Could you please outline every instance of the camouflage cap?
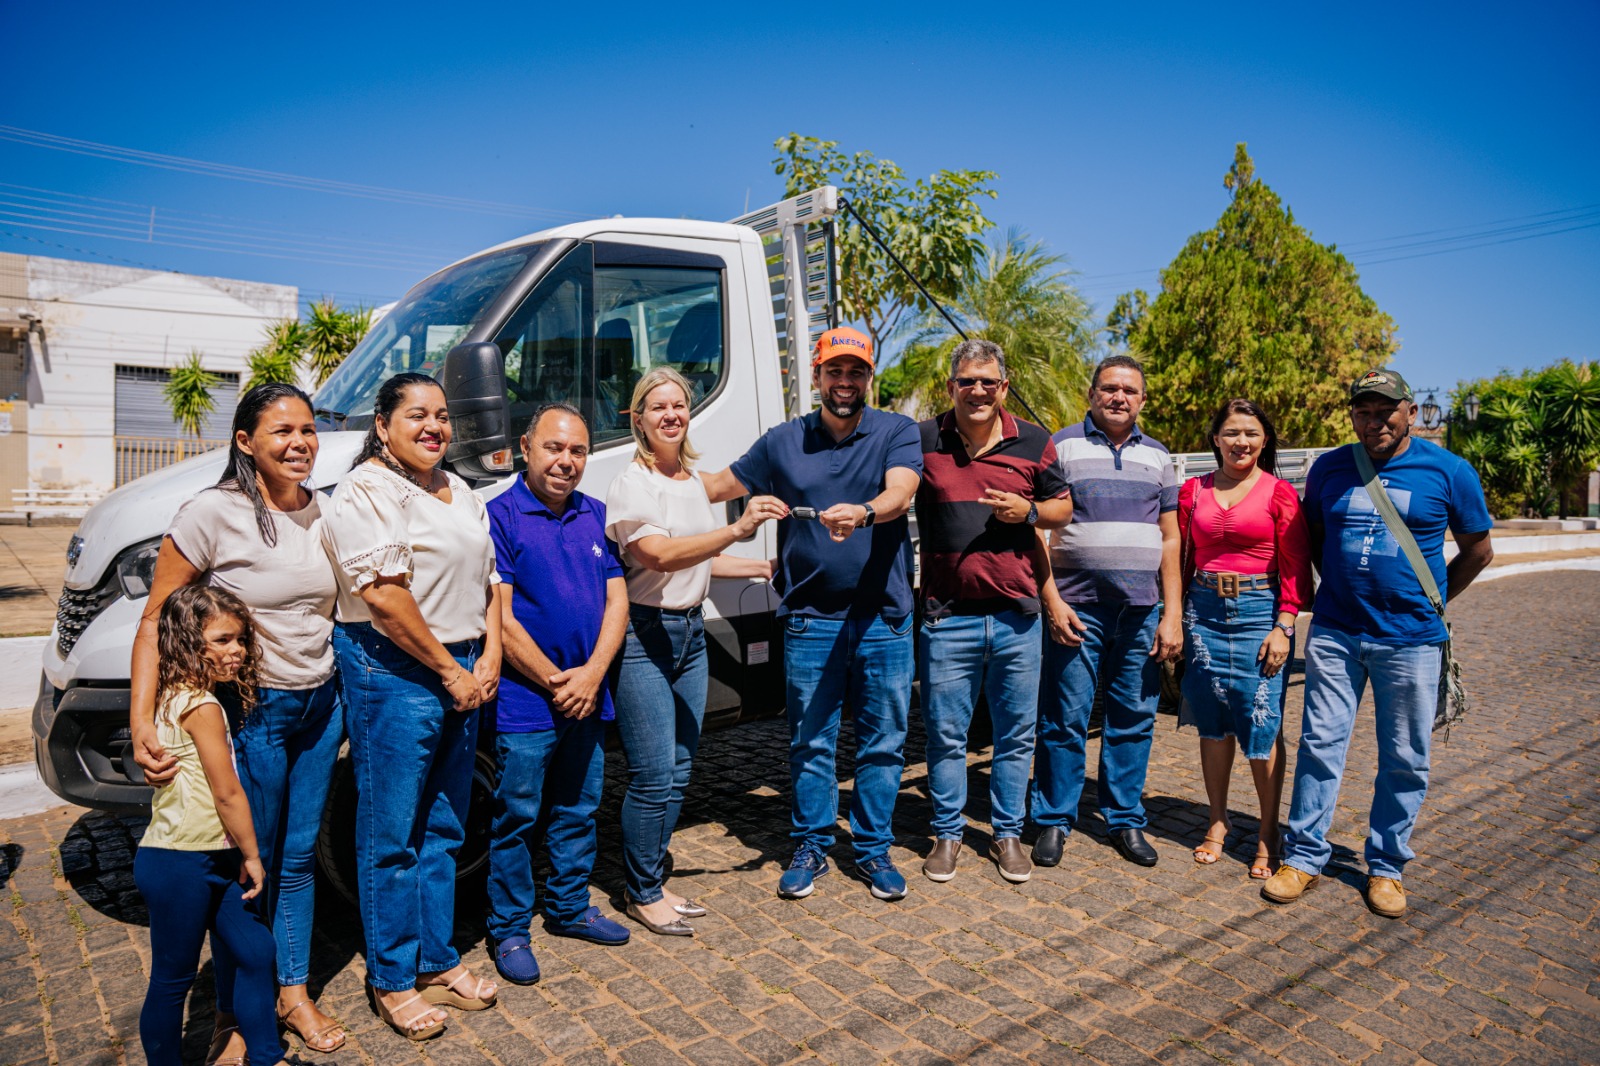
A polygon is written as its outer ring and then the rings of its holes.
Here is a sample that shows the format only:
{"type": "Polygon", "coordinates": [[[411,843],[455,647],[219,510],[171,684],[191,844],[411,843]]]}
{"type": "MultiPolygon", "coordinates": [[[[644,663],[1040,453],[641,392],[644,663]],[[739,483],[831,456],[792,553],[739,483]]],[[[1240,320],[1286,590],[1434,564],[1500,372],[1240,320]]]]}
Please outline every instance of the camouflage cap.
{"type": "Polygon", "coordinates": [[[1371,393],[1397,401],[1414,401],[1414,395],[1411,388],[1402,376],[1391,368],[1383,367],[1370,370],[1351,384],[1349,392],[1349,400],[1353,404],[1364,394],[1371,393]]]}

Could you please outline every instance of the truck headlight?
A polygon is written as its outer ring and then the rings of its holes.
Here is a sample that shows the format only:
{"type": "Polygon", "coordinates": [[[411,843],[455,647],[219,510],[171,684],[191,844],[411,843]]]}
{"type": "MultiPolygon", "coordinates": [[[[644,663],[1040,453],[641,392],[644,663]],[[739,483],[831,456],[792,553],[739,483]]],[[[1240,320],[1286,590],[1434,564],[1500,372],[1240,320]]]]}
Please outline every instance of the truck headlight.
{"type": "Polygon", "coordinates": [[[132,546],[119,555],[114,563],[117,580],[123,594],[131,600],[149,596],[162,538],[155,539],[132,546]]]}

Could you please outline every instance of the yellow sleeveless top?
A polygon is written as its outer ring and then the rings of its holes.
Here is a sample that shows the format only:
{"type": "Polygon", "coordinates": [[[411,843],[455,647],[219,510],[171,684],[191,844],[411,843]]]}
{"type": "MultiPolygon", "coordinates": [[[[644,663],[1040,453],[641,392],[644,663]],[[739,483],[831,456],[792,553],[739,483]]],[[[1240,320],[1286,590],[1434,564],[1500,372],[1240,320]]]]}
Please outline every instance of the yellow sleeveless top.
{"type": "Polygon", "coordinates": [[[199,706],[217,701],[212,692],[185,688],[168,695],[157,709],[155,724],[159,741],[177,760],[177,775],[170,783],[154,790],[150,821],[141,841],[141,846],[190,851],[212,851],[232,848],[236,846],[227,834],[217,813],[210,786],[193,739],[180,723],[184,716],[199,706]]]}

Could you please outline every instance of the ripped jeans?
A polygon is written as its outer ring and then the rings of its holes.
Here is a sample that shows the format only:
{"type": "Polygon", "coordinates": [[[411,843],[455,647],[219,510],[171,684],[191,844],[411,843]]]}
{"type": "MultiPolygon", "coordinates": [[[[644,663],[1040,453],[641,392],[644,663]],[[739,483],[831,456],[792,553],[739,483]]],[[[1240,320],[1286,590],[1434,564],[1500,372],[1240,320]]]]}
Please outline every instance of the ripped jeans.
{"type": "Polygon", "coordinates": [[[1277,591],[1269,588],[1242,589],[1236,597],[1224,597],[1196,582],[1189,587],[1184,613],[1186,665],[1182,681],[1183,709],[1179,724],[1195,724],[1202,739],[1220,739],[1234,735],[1247,759],[1267,759],[1281,730],[1289,662],[1275,676],[1266,677],[1257,656],[1277,617],[1277,591]]]}

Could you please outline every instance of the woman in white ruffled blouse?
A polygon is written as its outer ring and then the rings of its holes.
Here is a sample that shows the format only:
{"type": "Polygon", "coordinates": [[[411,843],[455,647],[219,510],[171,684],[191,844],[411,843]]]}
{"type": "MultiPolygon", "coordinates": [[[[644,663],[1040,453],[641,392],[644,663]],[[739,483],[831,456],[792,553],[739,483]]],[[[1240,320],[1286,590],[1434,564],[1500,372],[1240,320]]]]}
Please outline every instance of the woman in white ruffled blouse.
{"type": "Polygon", "coordinates": [[[498,612],[490,611],[491,585],[498,582],[484,504],[459,477],[437,468],[451,440],[445,393],[432,378],[410,372],[390,378],[379,390],[371,429],[351,472],[337,487],[324,520],[324,541],[339,578],[334,641],[357,786],[357,856],[370,999],[381,1018],[403,1036],[420,1041],[441,1032],[447,1020],[439,1005],[481,1010],[495,1004],[496,985],[467,972],[452,944],[456,855],[464,838],[480,706],[493,697],[498,683],[501,652],[498,612]]]}

